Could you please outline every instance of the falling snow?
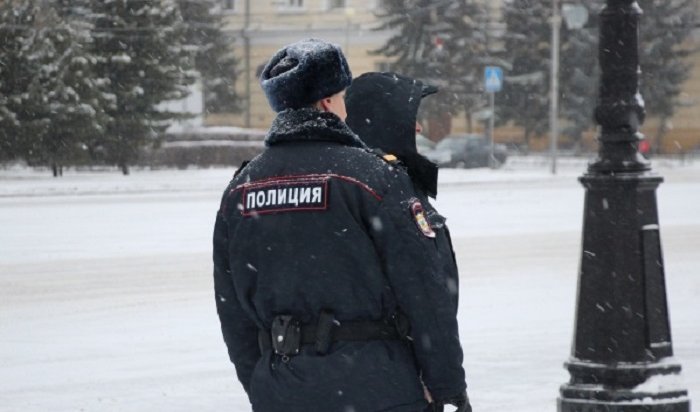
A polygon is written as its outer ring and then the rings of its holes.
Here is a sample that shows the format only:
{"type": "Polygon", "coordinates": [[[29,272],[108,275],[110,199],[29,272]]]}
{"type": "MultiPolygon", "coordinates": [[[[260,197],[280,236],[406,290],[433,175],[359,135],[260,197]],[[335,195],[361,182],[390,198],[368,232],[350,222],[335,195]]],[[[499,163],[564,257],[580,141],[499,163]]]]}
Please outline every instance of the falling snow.
{"type": "MultiPolygon", "coordinates": [[[[61,181],[23,169],[0,170],[0,337],[1,412],[65,411],[136,412],[145,410],[242,412],[251,410],[226,353],[215,311],[211,271],[211,233],[221,194],[234,169],[145,172],[137,170],[126,180],[116,172],[76,174],[69,170],[61,181]]],[[[559,385],[569,380],[563,365],[570,353],[580,247],[584,188],[576,180],[586,167],[584,162],[564,166],[556,178],[529,164],[506,165],[502,170],[442,170],[437,209],[448,218],[460,270],[460,333],[465,352],[464,362],[473,409],[483,412],[538,412],[555,410],[559,385]]],[[[654,380],[636,390],[680,386],[689,389],[692,397],[700,393],[700,330],[696,324],[700,306],[700,255],[696,252],[700,237],[700,164],[681,167],[675,164],[658,169],[665,179],[658,191],[660,227],[664,248],[674,352],[684,371],[679,380],[654,380]]],[[[608,302],[600,302],[601,310],[611,309],[608,302]]]]}

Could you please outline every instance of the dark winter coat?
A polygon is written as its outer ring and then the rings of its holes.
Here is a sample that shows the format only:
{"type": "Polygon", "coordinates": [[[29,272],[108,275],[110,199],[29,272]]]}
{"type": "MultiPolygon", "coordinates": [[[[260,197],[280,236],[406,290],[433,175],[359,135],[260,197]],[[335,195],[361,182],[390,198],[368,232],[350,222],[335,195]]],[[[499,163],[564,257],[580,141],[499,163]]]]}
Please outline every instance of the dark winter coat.
{"type": "Polygon", "coordinates": [[[281,111],[266,139],[267,149],[235,176],[225,193],[217,216],[214,237],[214,276],[217,308],[229,356],[256,412],[324,412],[421,411],[426,407],[419,375],[436,399],[446,399],[462,393],[466,387],[456,320],[435,243],[419,226],[411,209],[416,196],[405,173],[370,152],[337,116],[311,109],[281,111]],[[326,355],[318,355],[312,345],[303,346],[300,354],[285,361],[267,349],[261,354],[257,338],[259,329],[269,329],[275,315],[296,315],[303,323],[314,324],[323,309],[333,311],[337,320],[384,320],[399,309],[410,319],[413,344],[400,340],[344,341],[334,343],[326,355]]]}
{"type": "Polygon", "coordinates": [[[380,149],[386,153],[395,155],[407,169],[419,198],[426,210],[427,218],[436,235],[436,243],[441,273],[446,273],[448,286],[452,294],[455,313],[457,309],[459,276],[449,230],[445,223],[446,219],[429,202],[429,197],[437,197],[437,188],[438,168],[434,163],[418,153],[416,143],[416,123],[418,110],[423,97],[436,92],[436,88],[424,84],[420,81],[393,73],[382,73],[375,72],[364,74],[353,81],[351,87],[346,90],[347,124],[369,147],[380,149]]]}

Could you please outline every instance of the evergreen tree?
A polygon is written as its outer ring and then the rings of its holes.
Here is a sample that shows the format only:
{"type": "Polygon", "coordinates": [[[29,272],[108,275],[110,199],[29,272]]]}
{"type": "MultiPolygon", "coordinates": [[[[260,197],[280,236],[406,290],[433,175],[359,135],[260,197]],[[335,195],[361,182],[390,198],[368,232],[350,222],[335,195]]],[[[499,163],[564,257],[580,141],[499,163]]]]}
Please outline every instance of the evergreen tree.
{"type": "Polygon", "coordinates": [[[185,25],[184,39],[185,43],[194,55],[195,68],[200,74],[203,86],[205,111],[213,113],[236,112],[241,109],[239,103],[240,99],[234,87],[237,76],[237,61],[232,52],[232,37],[226,35],[222,28],[224,24],[218,0],[178,0],[180,9],[185,25]]]}
{"type": "Polygon", "coordinates": [[[692,64],[687,57],[694,51],[685,43],[697,24],[697,0],[638,0],[643,12],[640,29],[640,64],[642,72],[641,92],[646,104],[647,115],[658,118],[659,122],[654,141],[656,153],[662,146],[664,136],[668,130],[668,124],[680,104],[679,96],[692,68],[692,64]]]}
{"type": "Polygon", "coordinates": [[[506,28],[502,40],[504,44],[504,58],[510,62],[511,69],[504,72],[504,89],[499,95],[499,102],[497,106],[498,118],[503,122],[511,121],[523,129],[525,147],[529,148],[531,137],[543,136],[549,128],[549,90],[551,66],[551,26],[549,22],[552,16],[550,3],[542,0],[505,0],[503,4],[503,14],[506,28]]]}
{"type": "Polygon", "coordinates": [[[159,105],[165,101],[181,99],[189,93],[188,87],[195,80],[191,58],[183,46],[183,32],[182,19],[174,0],[105,0],[93,3],[96,20],[93,32],[93,51],[98,57],[97,67],[99,76],[109,79],[109,90],[115,97],[115,107],[107,111],[112,120],[108,125],[107,132],[98,149],[103,151],[106,161],[119,166],[124,174],[128,174],[128,165],[136,160],[140,149],[149,142],[156,142],[160,133],[167,127],[167,122],[188,116],[181,113],[168,112],[159,105]]]}
{"type": "Polygon", "coordinates": [[[467,130],[470,134],[473,130],[473,122],[472,113],[485,107],[484,90],[484,68],[489,65],[504,65],[501,61],[496,58],[490,48],[494,42],[488,24],[490,19],[489,10],[485,2],[477,1],[470,1],[462,3],[452,3],[445,13],[449,16],[453,26],[450,34],[452,46],[450,63],[458,69],[454,81],[454,87],[450,90],[457,95],[457,108],[463,112],[466,118],[467,130]]]}
{"type": "MultiPolygon", "coordinates": [[[[640,39],[641,92],[645,102],[648,116],[658,118],[659,124],[655,134],[656,150],[660,148],[669,121],[680,104],[678,98],[691,70],[691,63],[687,58],[691,51],[685,42],[697,23],[697,2],[693,0],[640,0],[639,5],[645,11],[641,18],[640,39]]],[[[578,30],[562,29],[561,80],[562,89],[561,102],[561,115],[565,122],[563,133],[573,138],[575,142],[580,141],[582,132],[593,126],[592,114],[597,102],[599,76],[598,49],[599,12],[604,2],[600,0],[592,1],[580,1],[578,3],[587,7],[590,21],[585,28],[578,30]]]]}
{"type": "Polygon", "coordinates": [[[88,143],[100,136],[107,118],[104,112],[105,99],[102,92],[105,82],[93,76],[96,60],[89,52],[91,26],[87,17],[86,4],[80,1],[50,0],[44,3],[35,24],[35,32],[30,47],[29,60],[35,72],[27,90],[26,107],[31,109],[27,119],[27,127],[34,150],[25,157],[33,164],[51,165],[55,177],[62,174],[63,166],[88,160],[88,143]]]}
{"type": "Polygon", "coordinates": [[[468,0],[447,1],[441,0],[385,0],[378,16],[383,22],[378,30],[394,30],[398,32],[388,42],[375,52],[392,58],[395,71],[422,80],[440,87],[441,93],[426,100],[422,107],[429,115],[430,137],[437,140],[449,132],[449,117],[461,111],[465,112],[470,121],[472,113],[482,105],[481,81],[484,66],[488,60],[487,9],[483,2],[468,0]],[[435,130],[435,123],[443,123],[439,130],[435,130]]]}
{"type": "Polygon", "coordinates": [[[561,32],[560,79],[560,116],[563,121],[562,134],[572,139],[576,150],[580,150],[580,145],[584,132],[595,126],[593,113],[597,103],[598,87],[600,72],[598,62],[598,14],[603,4],[602,0],[577,0],[579,5],[586,7],[589,16],[589,20],[585,27],[578,29],[569,29],[564,22],[561,32]]]}
{"type": "MultiPolygon", "coordinates": [[[[551,3],[543,0],[505,0],[503,9],[506,26],[504,37],[505,55],[513,64],[513,69],[507,73],[500,110],[502,119],[523,127],[526,144],[531,136],[545,136],[549,127],[549,98],[551,42],[551,3]]],[[[640,34],[640,62],[642,73],[641,91],[645,100],[648,115],[660,119],[655,141],[659,147],[669,121],[679,104],[678,97],[691,69],[691,64],[687,58],[691,50],[684,44],[697,22],[696,0],[638,0],[643,12],[640,34]]],[[[569,30],[563,24],[561,33],[560,116],[564,122],[563,133],[579,143],[583,132],[593,126],[592,113],[597,103],[599,75],[598,49],[599,11],[604,2],[600,0],[590,1],[577,0],[588,9],[590,22],[583,29],[569,30]]]]}
{"type": "Polygon", "coordinates": [[[31,64],[28,59],[27,45],[33,35],[32,27],[38,9],[32,0],[20,3],[8,2],[0,2],[0,160],[11,160],[19,158],[31,149],[24,139],[25,133],[23,121],[26,117],[25,103],[26,93],[32,78],[31,64]]]}

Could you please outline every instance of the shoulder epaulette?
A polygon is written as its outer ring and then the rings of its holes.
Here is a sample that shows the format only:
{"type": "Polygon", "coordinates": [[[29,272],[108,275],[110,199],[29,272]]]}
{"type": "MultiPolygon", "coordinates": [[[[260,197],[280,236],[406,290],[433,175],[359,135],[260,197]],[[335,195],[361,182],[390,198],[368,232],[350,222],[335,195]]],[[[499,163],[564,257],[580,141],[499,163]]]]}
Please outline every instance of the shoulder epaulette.
{"type": "Polygon", "coordinates": [[[383,160],[391,165],[395,165],[400,164],[400,161],[397,156],[385,152],[380,149],[371,149],[371,152],[382,159],[383,160]]]}

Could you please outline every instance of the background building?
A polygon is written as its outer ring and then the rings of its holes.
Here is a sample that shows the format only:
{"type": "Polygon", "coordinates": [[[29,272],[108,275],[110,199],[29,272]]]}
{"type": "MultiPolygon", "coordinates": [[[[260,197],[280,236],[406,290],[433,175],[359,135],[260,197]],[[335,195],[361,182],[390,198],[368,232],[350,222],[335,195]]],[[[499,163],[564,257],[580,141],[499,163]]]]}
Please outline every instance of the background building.
{"type": "MultiPolygon", "coordinates": [[[[305,38],[316,37],[336,43],[343,48],[355,76],[368,71],[389,70],[392,64],[386,57],[371,53],[386,42],[392,33],[374,30],[380,25],[376,14],[380,11],[382,0],[221,0],[221,10],[226,15],[227,31],[232,39],[233,51],[240,62],[240,73],[236,87],[244,99],[242,112],[235,114],[210,114],[206,116],[205,123],[214,126],[227,125],[267,129],[275,115],[268,105],[257,78],[262,67],[273,53],[285,44],[305,38]]],[[[694,66],[691,77],[684,86],[680,99],[683,104],[671,121],[667,122],[667,132],[662,145],[664,150],[670,153],[700,149],[700,118],[698,114],[700,99],[700,52],[695,52],[692,58],[694,66]]],[[[519,138],[520,132],[515,127],[500,127],[495,132],[496,139],[505,142],[513,142],[519,138]]],[[[488,1],[495,30],[500,27],[502,0],[488,1]]],[[[650,117],[645,124],[643,131],[648,139],[653,139],[660,122],[650,117]]],[[[452,124],[453,132],[462,132],[467,128],[463,116],[455,116],[452,124]]],[[[595,130],[590,130],[584,137],[584,147],[595,148],[595,130]]],[[[544,149],[547,145],[547,139],[533,139],[532,144],[534,149],[544,149]]],[[[700,30],[696,30],[690,41],[694,44],[700,44],[700,30]]],[[[478,124],[476,132],[481,131],[478,124]]]]}
{"type": "MultiPolygon", "coordinates": [[[[690,151],[700,151],[700,27],[696,27],[690,40],[695,51],[690,58],[693,65],[689,80],[685,82],[679,99],[683,107],[678,108],[674,116],[667,126],[668,130],[663,142],[663,151],[669,153],[684,153],[690,151]]],[[[659,123],[652,118],[645,125],[643,131],[647,137],[653,136],[653,131],[659,123]]],[[[700,0],[698,0],[698,7],[700,7],[700,0]]]]}
{"type": "Polygon", "coordinates": [[[340,45],[347,57],[354,75],[369,71],[384,70],[388,68],[386,59],[382,56],[372,55],[370,51],[379,47],[388,38],[388,33],[371,30],[378,25],[375,14],[382,0],[223,0],[221,6],[227,17],[227,28],[234,39],[233,49],[240,62],[241,73],[236,86],[243,97],[249,96],[249,102],[244,102],[241,114],[216,114],[206,117],[209,125],[232,125],[259,128],[268,128],[274,116],[259,85],[257,78],[263,66],[272,55],[285,44],[311,37],[320,38],[340,45]]]}

